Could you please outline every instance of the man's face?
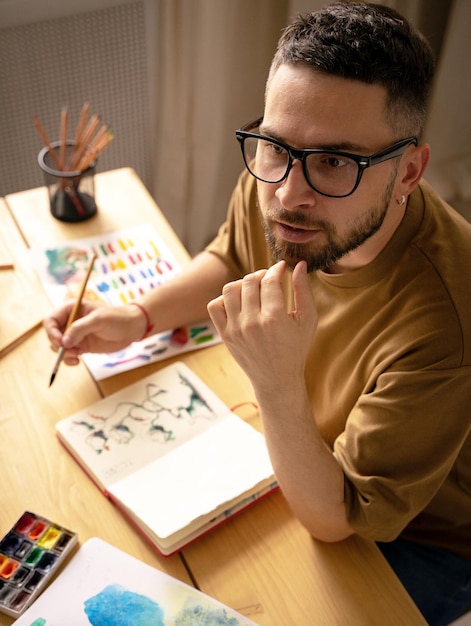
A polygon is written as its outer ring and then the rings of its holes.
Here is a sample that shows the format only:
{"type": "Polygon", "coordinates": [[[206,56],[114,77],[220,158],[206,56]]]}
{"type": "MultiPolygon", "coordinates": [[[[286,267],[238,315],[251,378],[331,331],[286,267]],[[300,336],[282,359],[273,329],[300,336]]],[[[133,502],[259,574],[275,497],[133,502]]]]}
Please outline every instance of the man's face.
{"type": "MultiPolygon", "coordinates": [[[[358,187],[352,195],[342,198],[326,197],[313,190],[306,181],[300,162],[295,160],[287,179],[277,184],[258,182],[259,209],[267,238],[276,260],[285,259],[291,268],[300,260],[306,260],[309,271],[324,269],[334,272],[348,271],[366,264],[379,253],[397,227],[402,215],[393,198],[399,160],[393,159],[379,164],[365,171],[358,187]]],[[[370,155],[389,146],[400,138],[393,136],[386,115],[386,92],[383,87],[323,75],[303,66],[281,65],[274,74],[267,88],[265,112],[259,133],[280,140],[298,149],[318,148],[339,150],[361,155],[370,155]]]]}

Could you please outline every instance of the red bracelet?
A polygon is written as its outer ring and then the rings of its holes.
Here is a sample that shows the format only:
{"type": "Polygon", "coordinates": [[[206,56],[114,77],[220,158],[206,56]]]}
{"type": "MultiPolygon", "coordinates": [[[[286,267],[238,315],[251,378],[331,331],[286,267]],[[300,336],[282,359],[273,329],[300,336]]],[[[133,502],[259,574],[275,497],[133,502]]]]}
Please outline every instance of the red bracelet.
{"type": "Polygon", "coordinates": [[[149,315],[147,311],[144,306],[139,303],[133,300],[130,304],[138,307],[144,315],[146,320],[146,328],[144,334],[140,340],[138,341],[141,341],[147,337],[151,332],[153,330],[154,326],[151,322],[149,315]]]}

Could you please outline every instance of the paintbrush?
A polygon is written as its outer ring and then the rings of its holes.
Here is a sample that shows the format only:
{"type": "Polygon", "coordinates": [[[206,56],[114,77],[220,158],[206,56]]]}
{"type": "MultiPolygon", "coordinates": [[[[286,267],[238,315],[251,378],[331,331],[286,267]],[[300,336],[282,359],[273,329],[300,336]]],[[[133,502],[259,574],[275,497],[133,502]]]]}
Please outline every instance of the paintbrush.
{"type": "MultiPolygon", "coordinates": [[[[97,257],[97,253],[93,252],[88,269],[81,284],[78,296],[71,310],[64,331],[74,322],[77,317],[89,277],[93,268],[94,262],[97,257]]],[[[65,348],[61,346],[59,350],[55,365],[51,376],[49,386],[52,386],[65,352],[65,348]]]]}

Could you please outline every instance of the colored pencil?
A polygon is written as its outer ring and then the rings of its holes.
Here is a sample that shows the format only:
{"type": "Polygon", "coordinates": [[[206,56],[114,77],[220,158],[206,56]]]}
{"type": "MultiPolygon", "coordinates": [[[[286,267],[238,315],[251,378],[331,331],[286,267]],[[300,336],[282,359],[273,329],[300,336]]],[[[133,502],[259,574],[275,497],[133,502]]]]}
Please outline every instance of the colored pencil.
{"type": "Polygon", "coordinates": [[[84,102],[81,112],[75,135],[75,146],[78,146],[81,140],[85,127],[87,120],[89,109],[89,104],[84,102]]]}
{"type": "Polygon", "coordinates": [[[38,117],[33,114],[33,122],[57,170],[64,172],[85,171],[115,137],[107,125],[103,125],[97,130],[101,117],[94,113],[88,120],[89,104],[85,103],[82,107],[78,123],[75,131],[74,146],[69,162],[66,162],[67,146],[67,140],[69,120],[68,110],[64,107],[61,112],[60,127],[59,156],[53,147],[38,117]]]}
{"type": "Polygon", "coordinates": [[[21,344],[39,329],[43,326],[43,321],[42,319],[38,321],[29,328],[0,350],[0,359],[5,356],[21,344]]]}
{"type": "Polygon", "coordinates": [[[48,149],[48,151],[54,163],[58,170],[61,170],[61,165],[55,151],[52,146],[48,137],[44,130],[43,126],[36,115],[33,115],[33,122],[44,144],[48,149]]]}
{"type": "Polygon", "coordinates": [[[66,170],[66,151],[67,145],[68,123],[68,112],[66,108],[63,108],[61,112],[60,135],[60,152],[59,161],[61,166],[61,170],[66,170]]]}
{"type": "Polygon", "coordinates": [[[78,167],[81,172],[85,171],[114,138],[112,131],[105,125],[99,131],[80,161],[78,167]]]}
{"type": "Polygon", "coordinates": [[[89,142],[90,142],[100,122],[100,118],[98,115],[94,114],[90,119],[82,135],[79,145],[75,146],[75,149],[71,159],[70,168],[72,172],[76,170],[89,142]]]}

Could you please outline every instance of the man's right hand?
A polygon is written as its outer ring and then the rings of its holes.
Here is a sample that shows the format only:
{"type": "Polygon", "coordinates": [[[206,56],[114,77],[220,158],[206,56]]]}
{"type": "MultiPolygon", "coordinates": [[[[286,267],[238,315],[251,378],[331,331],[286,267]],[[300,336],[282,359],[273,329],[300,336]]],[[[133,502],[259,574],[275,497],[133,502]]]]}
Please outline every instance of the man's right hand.
{"type": "Polygon", "coordinates": [[[52,349],[56,351],[62,346],[67,349],[64,355],[64,362],[69,365],[75,365],[79,363],[79,356],[85,352],[98,353],[108,353],[117,351],[126,347],[134,341],[138,341],[144,336],[147,322],[141,310],[136,306],[105,306],[83,301],[79,310],[79,317],[65,332],[65,326],[74,303],[70,302],[55,310],[44,321],[44,326],[51,344],[52,349]]]}

